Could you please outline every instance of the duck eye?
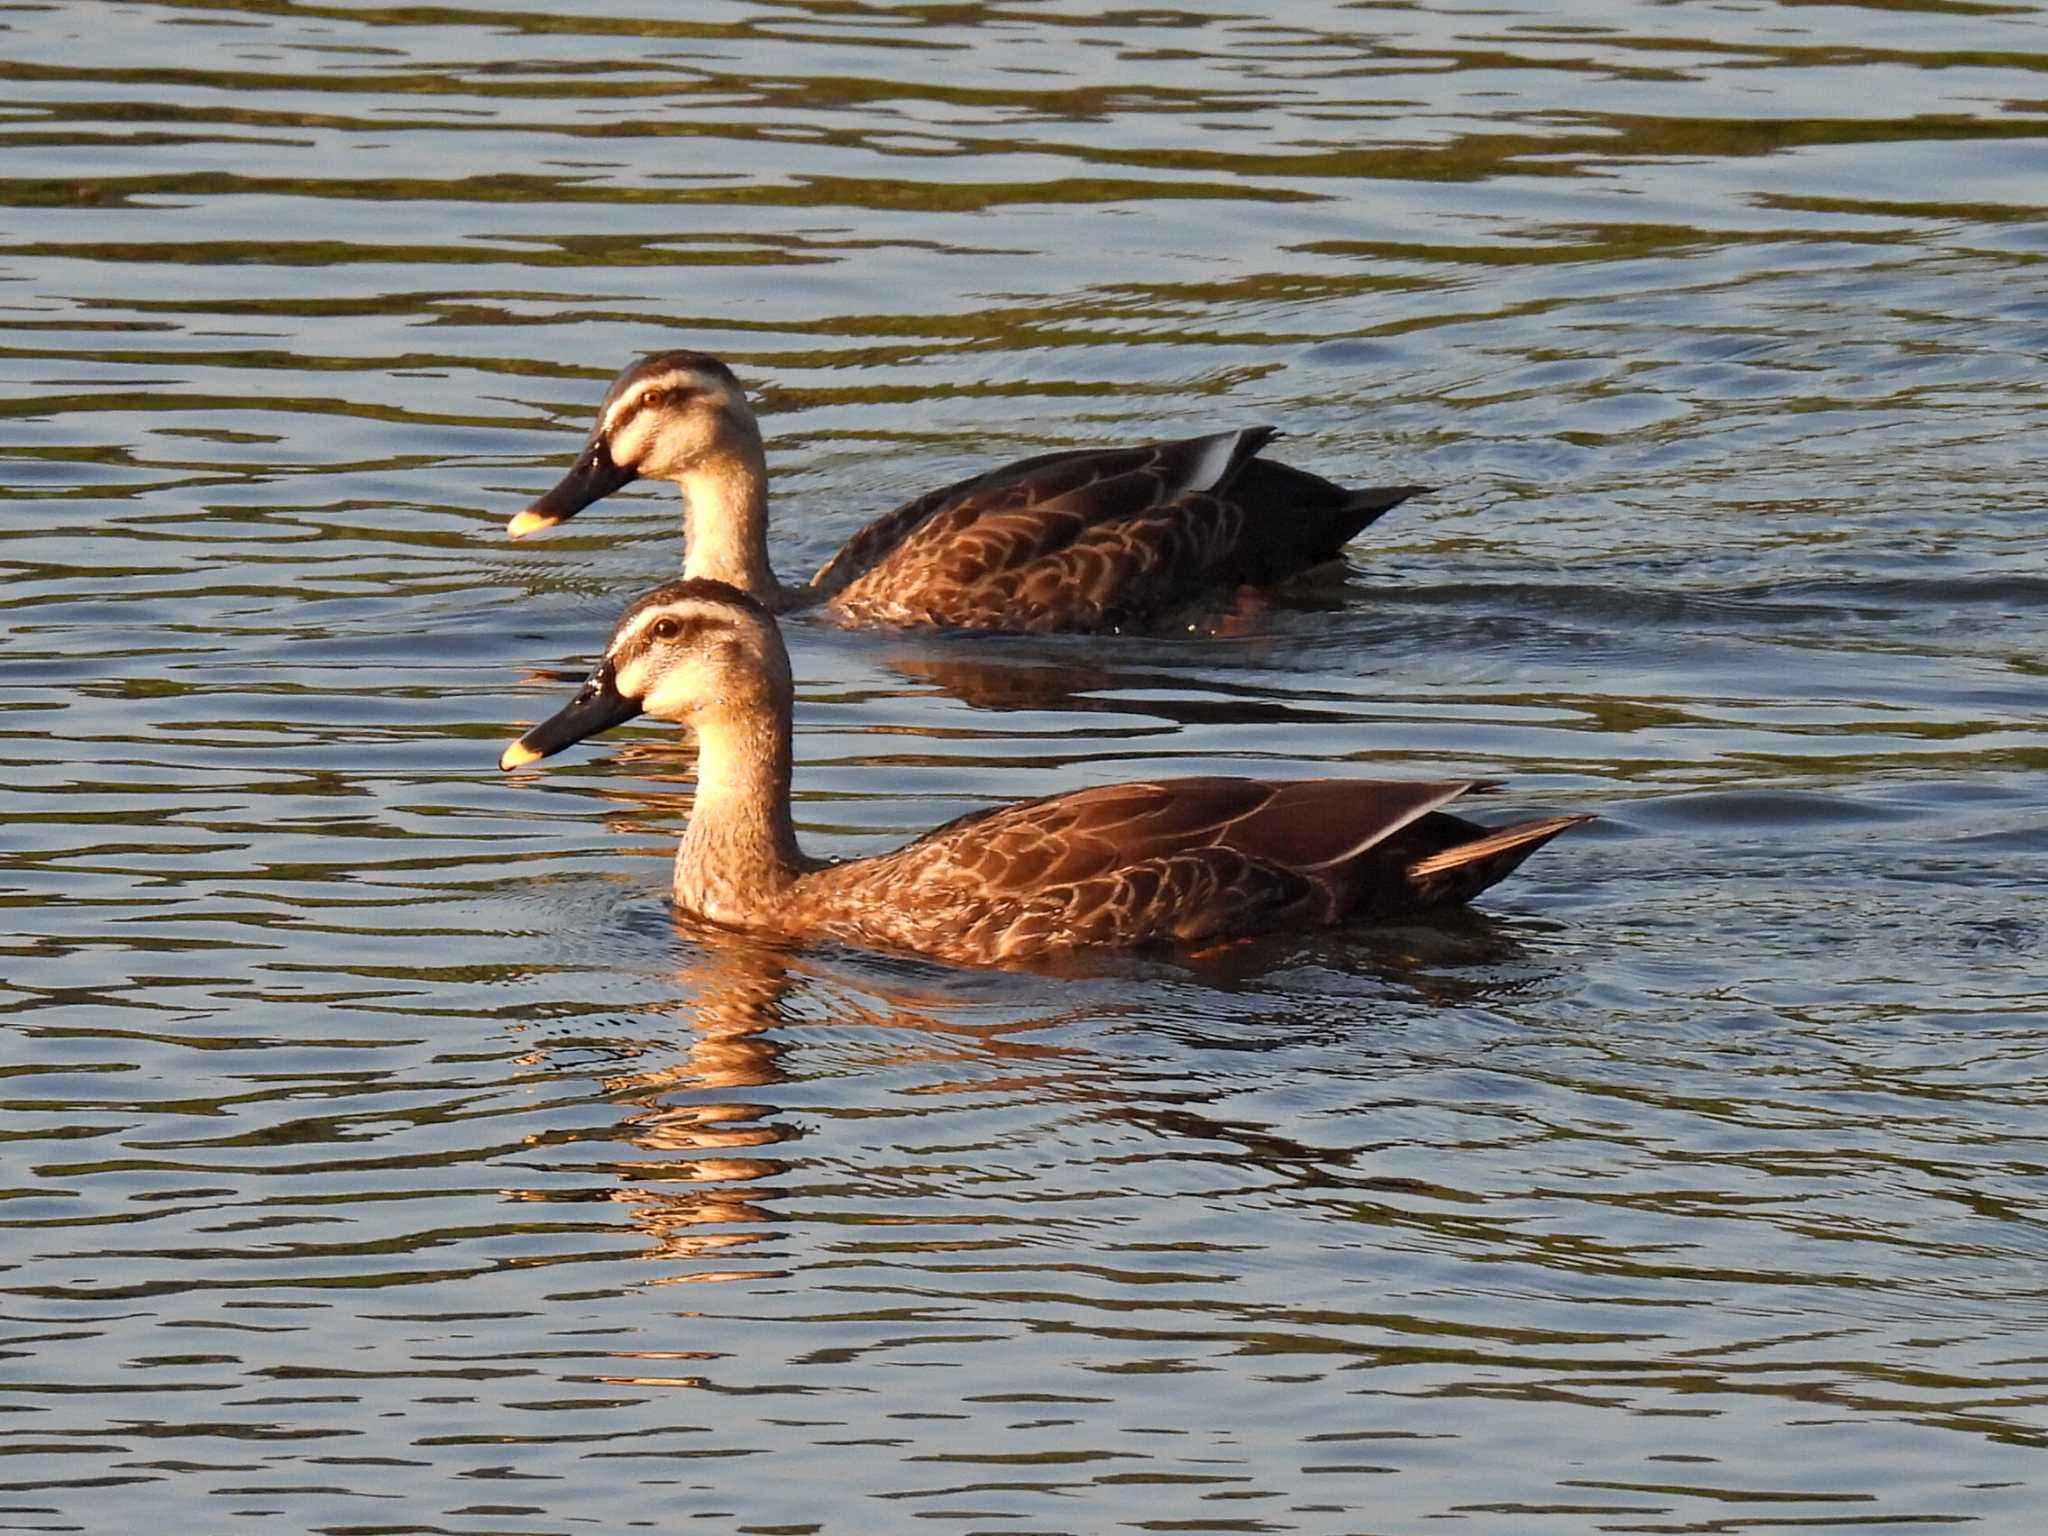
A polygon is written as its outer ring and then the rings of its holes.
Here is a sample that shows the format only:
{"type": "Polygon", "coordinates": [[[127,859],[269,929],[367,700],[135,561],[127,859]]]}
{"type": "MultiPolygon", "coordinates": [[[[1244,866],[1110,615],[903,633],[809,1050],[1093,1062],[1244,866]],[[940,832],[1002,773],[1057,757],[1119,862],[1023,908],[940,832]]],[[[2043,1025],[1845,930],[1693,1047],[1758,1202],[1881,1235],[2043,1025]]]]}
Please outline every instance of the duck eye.
{"type": "Polygon", "coordinates": [[[674,640],[681,633],[681,625],[676,619],[666,617],[657,621],[653,627],[652,634],[656,639],[666,641],[674,640]]]}
{"type": "Polygon", "coordinates": [[[665,389],[653,389],[646,392],[643,399],[646,404],[659,407],[667,403],[669,391],[665,389]]]}

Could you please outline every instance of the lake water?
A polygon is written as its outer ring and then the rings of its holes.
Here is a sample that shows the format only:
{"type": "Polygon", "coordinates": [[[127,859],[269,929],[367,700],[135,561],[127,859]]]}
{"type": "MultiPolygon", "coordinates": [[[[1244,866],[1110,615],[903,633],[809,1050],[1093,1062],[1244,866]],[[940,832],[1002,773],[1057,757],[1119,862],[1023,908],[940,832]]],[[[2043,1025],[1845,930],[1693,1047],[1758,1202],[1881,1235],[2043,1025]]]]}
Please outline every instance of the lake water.
{"type": "Polygon", "coordinates": [[[528,1533],[641,1529],[793,1532],[2037,1530],[2048,1481],[2048,550],[2048,10],[2026,3],[1412,5],[719,3],[182,3],[0,5],[1,896],[9,918],[0,991],[0,1530],[528,1533]],[[724,355],[755,390],[771,445],[778,568],[800,577],[876,510],[976,467],[1048,447],[1278,423],[1284,457],[1338,479],[1437,484],[1354,545],[1348,571],[1169,634],[1023,641],[855,634],[795,621],[799,821],[814,850],[856,855],[993,801],[1173,770],[1497,777],[1488,813],[1598,811],[1464,915],[1055,973],[981,972],[827,947],[777,950],[675,921],[665,871],[693,783],[681,732],[629,727],[532,775],[500,776],[498,750],[583,675],[623,602],[677,567],[674,495],[643,486],[522,545],[500,530],[578,446],[604,382],[638,352],[681,345],[724,355]]]}

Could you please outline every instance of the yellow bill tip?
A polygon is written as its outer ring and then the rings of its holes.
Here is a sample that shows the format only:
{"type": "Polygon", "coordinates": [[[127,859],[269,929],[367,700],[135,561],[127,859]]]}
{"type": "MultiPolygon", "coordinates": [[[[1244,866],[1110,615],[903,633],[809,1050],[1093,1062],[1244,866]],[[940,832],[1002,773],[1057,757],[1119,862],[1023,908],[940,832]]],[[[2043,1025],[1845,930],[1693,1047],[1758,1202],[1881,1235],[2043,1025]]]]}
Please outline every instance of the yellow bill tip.
{"type": "Polygon", "coordinates": [[[516,540],[555,526],[563,519],[529,509],[516,514],[508,523],[506,530],[509,537],[516,540]]]}
{"type": "Polygon", "coordinates": [[[546,755],[526,745],[523,740],[514,742],[506,747],[501,756],[499,765],[502,771],[508,771],[534,762],[546,755]]]}

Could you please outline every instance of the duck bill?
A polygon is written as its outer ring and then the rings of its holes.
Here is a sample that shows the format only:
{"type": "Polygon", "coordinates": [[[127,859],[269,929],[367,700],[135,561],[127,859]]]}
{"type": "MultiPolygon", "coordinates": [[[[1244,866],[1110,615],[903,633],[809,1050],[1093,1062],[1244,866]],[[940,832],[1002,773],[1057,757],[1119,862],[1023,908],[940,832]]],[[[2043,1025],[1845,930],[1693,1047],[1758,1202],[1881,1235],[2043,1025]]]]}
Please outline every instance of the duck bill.
{"type": "Polygon", "coordinates": [[[594,438],[556,485],[508,522],[507,532],[514,540],[556,526],[594,502],[610,494],[637,477],[634,470],[618,466],[603,438],[594,438]]]}
{"type": "Polygon", "coordinates": [[[507,771],[548,757],[570,745],[638,716],[642,711],[642,704],[619,693],[612,663],[606,659],[565,707],[532,728],[502,752],[500,768],[507,771]]]}

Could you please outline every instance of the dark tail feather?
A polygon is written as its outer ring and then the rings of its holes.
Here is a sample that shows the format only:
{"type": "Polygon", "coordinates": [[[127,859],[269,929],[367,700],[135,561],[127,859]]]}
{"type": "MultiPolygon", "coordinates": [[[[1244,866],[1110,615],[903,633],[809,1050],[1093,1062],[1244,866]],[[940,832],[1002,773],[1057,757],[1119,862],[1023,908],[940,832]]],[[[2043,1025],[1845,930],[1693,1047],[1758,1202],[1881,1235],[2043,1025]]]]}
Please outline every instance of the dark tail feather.
{"type": "Polygon", "coordinates": [[[1226,569],[1218,576],[1261,585],[1337,558],[1346,544],[1393,507],[1432,488],[1416,485],[1349,489],[1293,467],[1266,459],[1252,459],[1232,483],[1229,491],[1249,513],[1243,542],[1226,569]]]}
{"type": "Polygon", "coordinates": [[[1299,569],[1337,559],[1347,544],[1381,517],[1413,496],[1428,493],[1433,487],[1412,485],[1348,490],[1335,506],[1320,508],[1305,516],[1299,569]]]}
{"type": "Polygon", "coordinates": [[[1436,487],[1415,485],[1358,489],[1350,493],[1344,507],[1345,514],[1356,519],[1347,540],[1389,511],[1416,495],[1429,494],[1436,487]]]}
{"type": "Polygon", "coordinates": [[[1409,864],[1405,873],[1421,905],[1430,906],[1464,902],[1507,877],[1536,850],[1567,829],[1594,819],[1589,815],[1573,813],[1512,825],[1441,849],[1409,864]]]}

